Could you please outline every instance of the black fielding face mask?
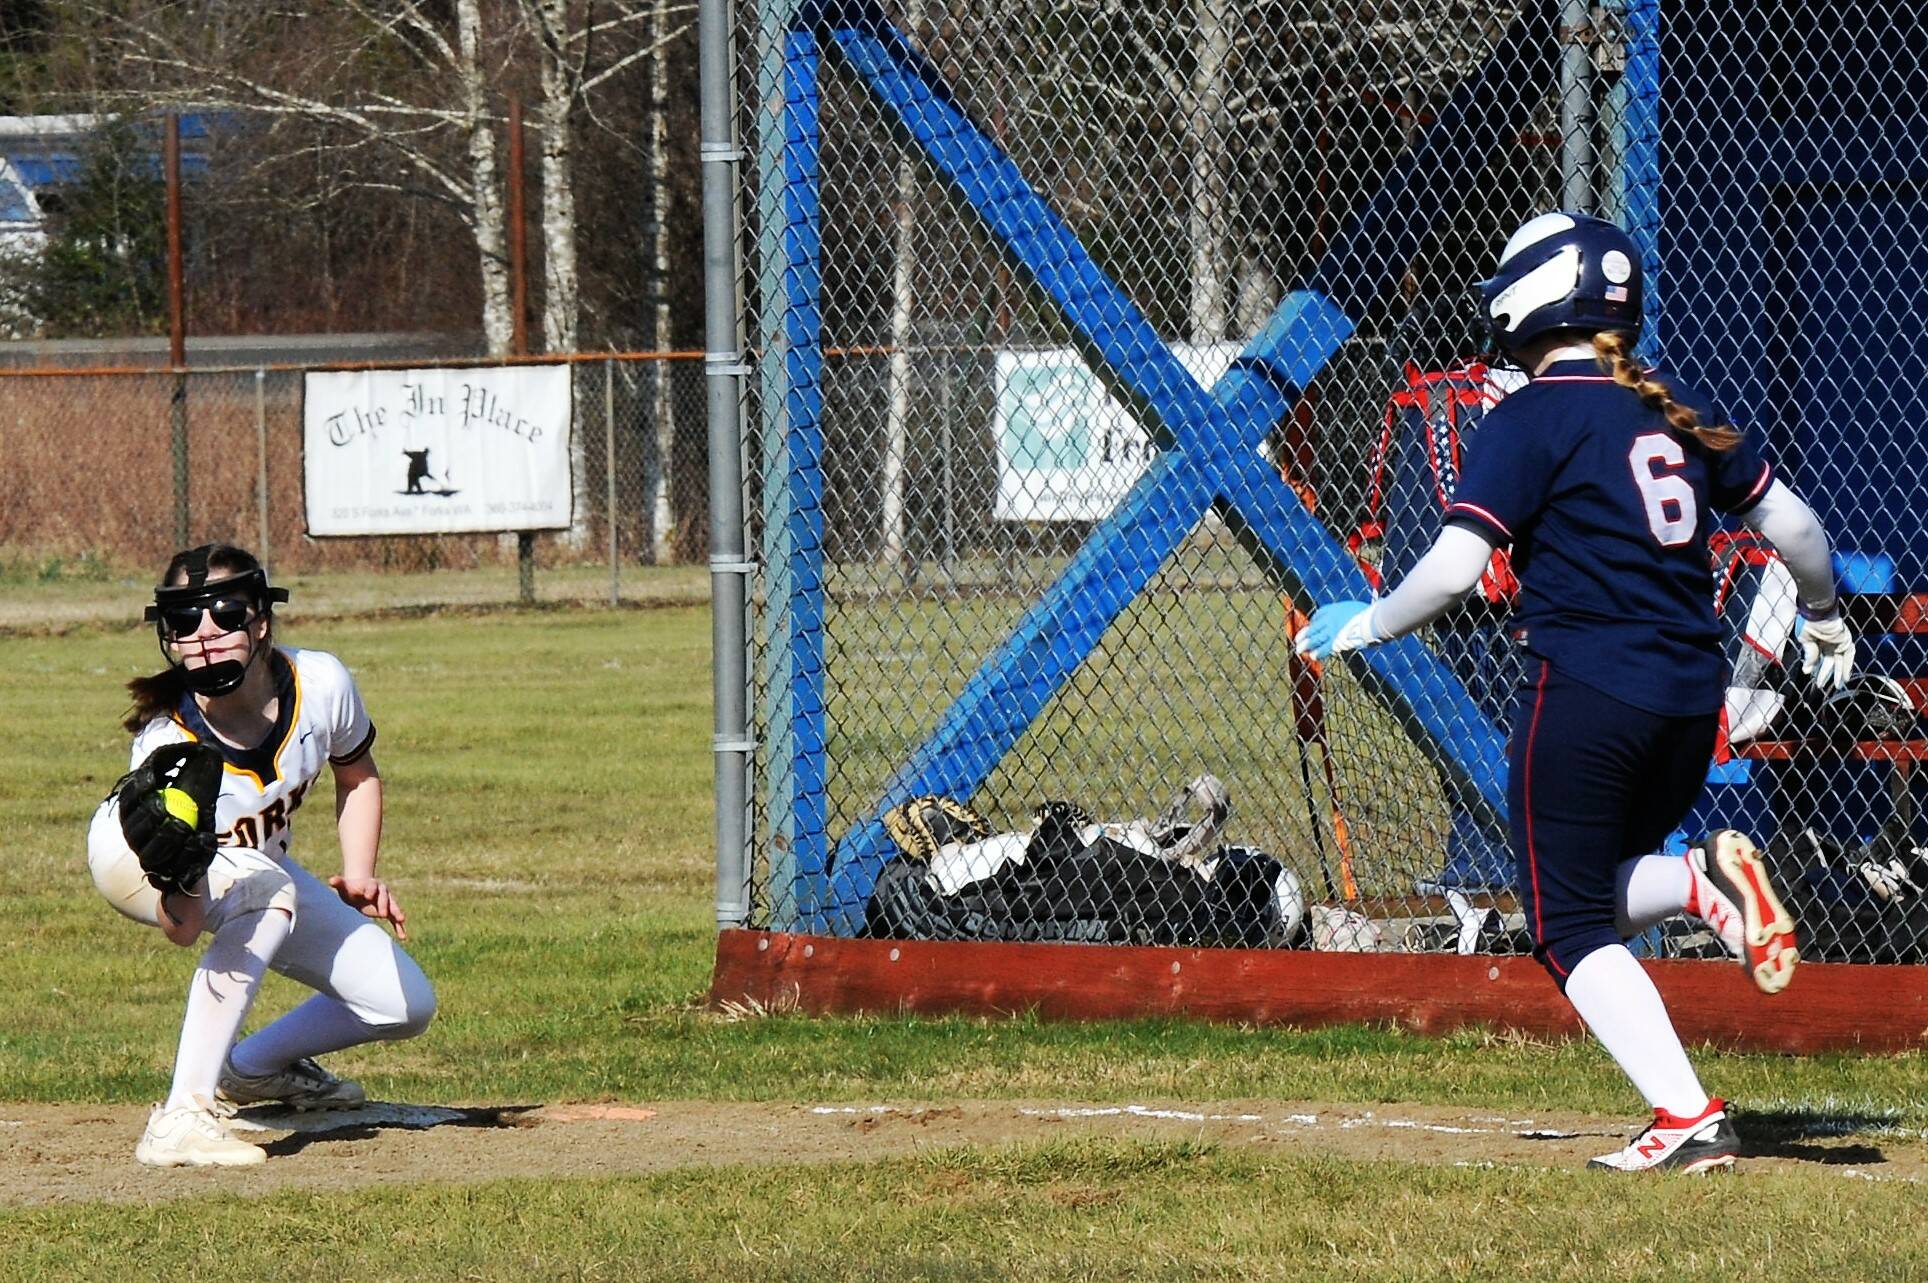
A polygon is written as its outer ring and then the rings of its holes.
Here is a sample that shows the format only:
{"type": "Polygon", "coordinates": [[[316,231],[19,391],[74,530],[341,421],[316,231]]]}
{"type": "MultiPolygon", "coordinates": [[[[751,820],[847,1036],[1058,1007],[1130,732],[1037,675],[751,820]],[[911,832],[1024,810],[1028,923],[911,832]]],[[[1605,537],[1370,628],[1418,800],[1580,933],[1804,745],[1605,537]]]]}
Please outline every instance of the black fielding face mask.
{"type": "Polygon", "coordinates": [[[225,660],[218,663],[194,667],[183,664],[179,665],[186,688],[196,694],[215,696],[224,695],[238,689],[245,678],[247,663],[233,660],[225,660]]]}
{"type": "Polygon", "coordinates": [[[271,618],[272,602],[287,600],[287,590],[269,587],[265,573],[258,568],[210,581],[205,549],[196,549],[186,564],[187,584],[156,587],[154,603],[145,609],[145,618],[155,625],[157,641],[168,664],[180,672],[185,688],[196,695],[221,696],[238,689],[262,644],[251,637],[246,660],[225,660],[196,667],[187,665],[179,655],[169,650],[198,630],[205,615],[211,615],[217,627],[228,633],[245,630],[256,617],[271,618]]]}

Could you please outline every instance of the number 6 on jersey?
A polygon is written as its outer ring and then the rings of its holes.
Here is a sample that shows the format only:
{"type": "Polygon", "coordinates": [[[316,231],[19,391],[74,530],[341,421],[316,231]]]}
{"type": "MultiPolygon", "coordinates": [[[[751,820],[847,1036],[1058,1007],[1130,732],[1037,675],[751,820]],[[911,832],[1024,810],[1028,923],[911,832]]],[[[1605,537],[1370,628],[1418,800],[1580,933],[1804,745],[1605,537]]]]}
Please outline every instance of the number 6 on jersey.
{"type": "Polygon", "coordinates": [[[1649,530],[1662,546],[1674,548],[1692,540],[1698,522],[1697,508],[1692,486],[1681,473],[1686,461],[1682,445],[1672,433],[1643,433],[1634,439],[1629,455],[1629,465],[1636,485],[1640,491],[1649,530]]]}

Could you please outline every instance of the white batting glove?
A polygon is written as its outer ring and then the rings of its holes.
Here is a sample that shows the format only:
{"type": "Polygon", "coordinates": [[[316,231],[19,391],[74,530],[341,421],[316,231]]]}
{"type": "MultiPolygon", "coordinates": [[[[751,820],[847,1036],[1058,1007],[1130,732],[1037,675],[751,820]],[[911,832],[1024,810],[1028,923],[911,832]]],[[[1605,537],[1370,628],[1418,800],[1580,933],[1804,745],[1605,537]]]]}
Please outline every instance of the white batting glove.
{"type": "Polygon", "coordinates": [[[1799,635],[1804,657],[1802,669],[1820,690],[1827,692],[1842,689],[1852,673],[1855,654],[1854,638],[1843,620],[1838,614],[1829,618],[1802,620],[1799,635]]]}

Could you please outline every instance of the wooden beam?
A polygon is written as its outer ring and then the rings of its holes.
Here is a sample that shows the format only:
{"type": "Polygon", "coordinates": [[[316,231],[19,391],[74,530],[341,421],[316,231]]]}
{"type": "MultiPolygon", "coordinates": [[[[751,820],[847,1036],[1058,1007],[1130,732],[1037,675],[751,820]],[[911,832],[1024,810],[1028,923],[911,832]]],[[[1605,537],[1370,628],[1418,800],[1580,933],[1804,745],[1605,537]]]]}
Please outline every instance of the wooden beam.
{"type": "MultiPolygon", "coordinates": [[[[737,929],[720,932],[709,1002],[751,1002],[815,1014],[884,1013],[1003,1015],[1032,1011],[1049,1019],[1089,1020],[1179,1016],[1214,1021],[1305,1027],[1350,1023],[1392,1024],[1429,1035],[1479,1025],[1540,1035],[1581,1035],[1583,1027],[1545,972],[1531,958],[1414,954],[1360,954],[1281,950],[1191,949],[1081,945],[858,940],[737,929]]],[[[1789,990],[1770,998],[1758,992],[1739,967],[1713,961],[1646,961],[1684,1040],[1742,1050],[1806,1053],[1842,1050],[1892,1052],[1928,1048],[1928,967],[1803,964],[1789,990]]]]}

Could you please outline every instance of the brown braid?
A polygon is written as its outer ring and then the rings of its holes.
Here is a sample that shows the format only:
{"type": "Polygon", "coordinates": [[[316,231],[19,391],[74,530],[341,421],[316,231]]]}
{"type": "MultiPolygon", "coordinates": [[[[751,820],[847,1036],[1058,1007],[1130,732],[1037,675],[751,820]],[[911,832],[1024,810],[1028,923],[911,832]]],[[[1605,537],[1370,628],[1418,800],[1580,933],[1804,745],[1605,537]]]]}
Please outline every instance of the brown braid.
{"type": "Polygon", "coordinates": [[[1741,440],[1741,432],[1728,425],[1703,425],[1696,410],[1675,400],[1666,384],[1652,377],[1652,373],[1628,354],[1626,335],[1615,330],[1594,334],[1592,342],[1600,367],[1618,383],[1634,391],[1646,405],[1662,413],[1673,430],[1680,435],[1693,437],[1710,450],[1724,452],[1733,449],[1741,440]]]}

